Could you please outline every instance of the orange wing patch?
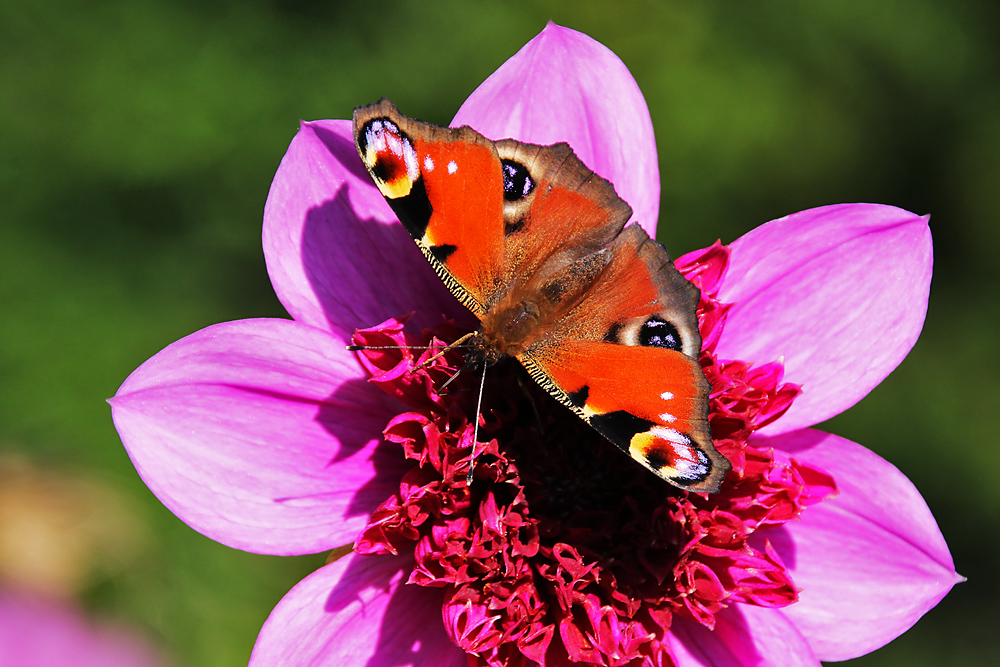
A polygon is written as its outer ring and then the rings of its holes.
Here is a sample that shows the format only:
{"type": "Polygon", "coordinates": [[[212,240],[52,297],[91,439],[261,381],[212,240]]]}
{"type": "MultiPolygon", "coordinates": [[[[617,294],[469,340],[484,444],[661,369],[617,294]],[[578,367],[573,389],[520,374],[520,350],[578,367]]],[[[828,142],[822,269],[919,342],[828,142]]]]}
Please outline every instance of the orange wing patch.
{"type": "Polygon", "coordinates": [[[364,164],[402,224],[447,286],[475,314],[482,315],[495,293],[503,266],[503,186],[501,164],[494,144],[468,128],[449,129],[419,122],[402,116],[387,99],[355,111],[355,143],[364,164]]]}
{"type": "Polygon", "coordinates": [[[682,353],[662,348],[620,345],[598,341],[565,341],[524,362],[527,368],[537,367],[566,394],[562,400],[603,435],[651,470],[674,484],[691,491],[714,492],[730,467],[729,462],[714,449],[707,427],[707,400],[709,386],[697,364],[682,353]]]}

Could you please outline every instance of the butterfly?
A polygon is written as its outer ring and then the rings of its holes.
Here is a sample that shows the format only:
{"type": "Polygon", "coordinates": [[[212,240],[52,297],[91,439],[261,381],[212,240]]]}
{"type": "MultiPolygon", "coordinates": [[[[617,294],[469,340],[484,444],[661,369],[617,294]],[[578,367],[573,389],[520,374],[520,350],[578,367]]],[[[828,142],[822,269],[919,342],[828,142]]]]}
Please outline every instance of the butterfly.
{"type": "Polygon", "coordinates": [[[407,118],[387,98],[353,111],[355,148],[375,183],[434,270],[458,300],[480,319],[481,327],[463,341],[467,364],[486,367],[508,356],[516,358],[539,385],[638,462],[681,490],[715,493],[731,465],[714,447],[707,419],[710,387],[698,362],[701,344],[695,312],[700,293],[673,265],[666,250],[636,224],[626,226],[632,211],[610,184],[585,166],[565,142],[543,147],[509,139],[493,142],[469,127],[445,128],[407,118]]]}

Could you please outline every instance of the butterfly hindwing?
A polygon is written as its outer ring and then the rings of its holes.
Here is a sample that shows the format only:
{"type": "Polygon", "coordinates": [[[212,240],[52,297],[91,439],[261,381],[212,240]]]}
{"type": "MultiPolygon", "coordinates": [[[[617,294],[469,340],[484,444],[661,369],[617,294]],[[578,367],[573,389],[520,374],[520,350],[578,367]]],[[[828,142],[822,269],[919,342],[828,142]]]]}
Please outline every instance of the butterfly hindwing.
{"type": "Polygon", "coordinates": [[[707,387],[698,367],[680,353],[637,346],[622,346],[599,341],[571,341],[562,346],[557,354],[538,365],[565,395],[568,405],[592,426],[637,461],[676,486],[691,491],[714,492],[729,468],[728,462],[716,452],[705,427],[707,387]]]}

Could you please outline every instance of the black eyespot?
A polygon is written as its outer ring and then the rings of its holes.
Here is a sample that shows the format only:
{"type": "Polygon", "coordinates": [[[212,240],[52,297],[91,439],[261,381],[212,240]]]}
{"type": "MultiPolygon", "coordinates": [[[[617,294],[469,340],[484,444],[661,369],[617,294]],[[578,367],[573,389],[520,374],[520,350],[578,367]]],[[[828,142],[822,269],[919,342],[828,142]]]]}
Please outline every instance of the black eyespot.
{"type": "Polygon", "coordinates": [[[505,201],[514,201],[526,197],[535,188],[535,183],[525,166],[517,162],[510,160],[502,160],[503,177],[504,197],[505,201]]]}
{"type": "Polygon", "coordinates": [[[642,346],[658,347],[681,351],[682,343],[679,333],[673,325],[660,317],[654,315],[645,321],[639,329],[639,341],[642,346]]]}
{"type": "Polygon", "coordinates": [[[384,183],[395,179],[399,175],[398,162],[392,163],[382,160],[377,160],[371,168],[372,175],[378,180],[384,183]]]}
{"type": "Polygon", "coordinates": [[[664,456],[663,453],[655,450],[652,450],[645,453],[645,458],[648,465],[655,470],[659,470],[670,465],[670,461],[668,457],[664,456]]]}

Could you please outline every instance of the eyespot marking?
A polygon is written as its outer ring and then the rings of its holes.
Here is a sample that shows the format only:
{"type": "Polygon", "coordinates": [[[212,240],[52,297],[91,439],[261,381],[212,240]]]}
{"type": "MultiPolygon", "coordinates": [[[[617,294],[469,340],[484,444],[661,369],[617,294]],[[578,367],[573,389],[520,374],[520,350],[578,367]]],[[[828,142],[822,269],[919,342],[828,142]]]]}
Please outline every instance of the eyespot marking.
{"type": "Polygon", "coordinates": [[[535,182],[525,166],[518,162],[512,160],[502,159],[504,199],[509,202],[525,198],[535,189],[535,182]]]}
{"type": "Polygon", "coordinates": [[[646,432],[638,433],[634,436],[630,444],[630,453],[635,457],[641,457],[655,470],[662,472],[672,479],[681,479],[691,485],[707,479],[712,470],[711,461],[705,453],[692,445],[690,438],[675,430],[659,426],[655,426],[646,432]]]}
{"type": "Polygon", "coordinates": [[[640,345],[648,347],[657,347],[681,351],[683,346],[679,333],[674,325],[658,315],[653,315],[643,322],[638,332],[640,345]]]}
{"type": "Polygon", "coordinates": [[[411,140],[396,124],[387,118],[376,118],[367,122],[358,135],[357,141],[359,150],[366,167],[384,196],[390,199],[397,199],[409,195],[414,184],[420,177],[418,159],[411,140]]]}
{"type": "Polygon", "coordinates": [[[663,440],[680,445],[691,446],[691,440],[685,435],[675,429],[658,426],[654,426],[649,431],[651,434],[663,440]]]}

